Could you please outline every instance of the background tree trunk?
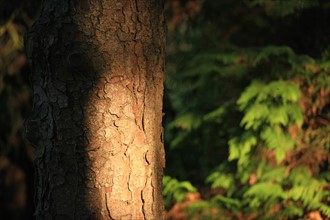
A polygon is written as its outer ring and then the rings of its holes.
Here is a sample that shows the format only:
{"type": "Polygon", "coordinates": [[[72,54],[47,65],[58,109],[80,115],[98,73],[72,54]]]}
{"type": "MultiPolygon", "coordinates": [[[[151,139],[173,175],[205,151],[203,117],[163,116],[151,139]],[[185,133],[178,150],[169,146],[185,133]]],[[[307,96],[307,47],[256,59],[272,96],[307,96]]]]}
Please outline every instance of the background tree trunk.
{"type": "Polygon", "coordinates": [[[162,186],[162,170],[165,165],[162,132],[162,107],[165,39],[162,1],[154,0],[139,1],[135,0],[83,0],[77,1],[55,0],[45,0],[41,15],[30,31],[26,41],[27,52],[31,62],[33,71],[32,79],[34,92],[34,104],[32,116],[26,121],[26,136],[35,146],[35,163],[37,172],[36,219],[163,219],[162,186]]]}

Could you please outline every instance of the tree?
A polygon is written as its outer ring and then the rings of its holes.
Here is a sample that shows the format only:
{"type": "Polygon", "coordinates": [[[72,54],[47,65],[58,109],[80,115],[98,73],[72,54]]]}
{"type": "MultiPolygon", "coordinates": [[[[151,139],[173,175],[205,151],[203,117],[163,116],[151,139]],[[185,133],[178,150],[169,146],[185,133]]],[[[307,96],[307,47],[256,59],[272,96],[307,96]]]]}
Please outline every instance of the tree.
{"type": "Polygon", "coordinates": [[[36,215],[38,219],[160,219],[163,215],[162,188],[162,170],[165,165],[162,129],[162,107],[165,39],[163,9],[160,1],[153,0],[141,1],[103,1],[99,0],[83,1],[48,0],[44,1],[40,17],[28,33],[26,43],[26,50],[32,66],[33,99],[33,111],[25,126],[27,138],[35,145],[35,163],[37,172],[36,215]]]}

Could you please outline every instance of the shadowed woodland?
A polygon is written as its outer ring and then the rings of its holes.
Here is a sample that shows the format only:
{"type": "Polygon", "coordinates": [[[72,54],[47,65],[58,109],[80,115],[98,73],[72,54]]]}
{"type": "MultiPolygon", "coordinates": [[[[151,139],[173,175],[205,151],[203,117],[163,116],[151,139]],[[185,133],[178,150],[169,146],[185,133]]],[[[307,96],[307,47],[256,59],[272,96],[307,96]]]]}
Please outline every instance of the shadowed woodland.
{"type": "MultiPolygon", "coordinates": [[[[286,1],[250,0],[241,1],[237,0],[166,0],[165,5],[167,31],[165,88],[163,103],[163,119],[166,160],[163,181],[163,197],[167,219],[235,219],[240,220],[277,219],[330,220],[330,134],[330,28],[330,2],[323,0],[290,0],[286,1]]],[[[33,215],[41,207],[35,207],[34,199],[42,200],[44,195],[35,195],[35,187],[43,183],[41,171],[34,169],[33,163],[39,163],[38,158],[43,152],[36,152],[26,137],[34,127],[49,126],[50,122],[24,126],[24,120],[32,115],[32,89],[31,68],[28,64],[26,41],[24,47],[24,36],[40,14],[41,1],[13,1],[1,0],[0,5],[0,219],[35,219],[33,215]]],[[[89,85],[93,83],[94,78],[87,74],[79,77],[81,84],[72,84],[70,94],[75,94],[75,90],[86,89],[86,97],[70,96],[83,106],[88,104],[89,85]]],[[[77,57],[75,51],[86,50],[82,45],[62,48],[73,55],[71,64],[94,74],[96,67],[88,66],[88,57],[77,57]]],[[[82,196],[77,216],[95,219],[82,196]]],[[[88,166],[83,152],[78,163],[82,165],[79,175],[87,175],[88,166]]],[[[86,123],[82,112],[76,111],[72,123],[86,123]]],[[[79,132],[73,124],[62,136],[69,140],[72,132],[79,132]]],[[[84,148],[86,144],[83,136],[72,145],[84,148]]],[[[73,182],[85,184],[73,171],[70,175],[73,182]]],[[[67,146],[58,154],[70,156],[67,151],[71,146],[67,146]]],[[[60,184],[63,180],[54,176],[53,184],[60,184]]],[[[47,112],[47,106],[40,105],[37,109],[43,112],[47,112]]],[[[56,65],[63,64],[62,56],[58,56],[56,65]]],[[[70,118],[64,115],[55,120],[61,121],[70,118]]],[[[61,99],[61,95],[53,93],[54,98],[61,99]]],[[[66,203],[60,203],[65,213],[66,203]]],[[[41,54],[38,66],[43,63],[41,54]]],[[[62,166],[75,167],[74,163],[62,166]]],[[[73,199],[76,192],[71,191],[73,199]]],[[[56,85],[61,90],[61,83],[56,85]]],[[[89,192],[92,196],[98,193],[89,192]]]]}

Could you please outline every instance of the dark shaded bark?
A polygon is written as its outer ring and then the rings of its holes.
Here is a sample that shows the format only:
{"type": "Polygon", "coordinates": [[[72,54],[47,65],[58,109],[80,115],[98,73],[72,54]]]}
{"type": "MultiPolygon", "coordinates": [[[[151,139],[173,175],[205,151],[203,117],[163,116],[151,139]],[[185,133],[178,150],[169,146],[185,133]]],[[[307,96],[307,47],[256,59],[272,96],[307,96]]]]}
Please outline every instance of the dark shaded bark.
{"type": "Polygon", "coordinates": [[[162,170],[165,165],[162,135],[162,108],[165,36],[164,29],[163,7],[161,1],[151,0],[142,1],[90,0],[76,1],[56,0],[46,0],[43,4],[41,16],[29,32],[26,43],[27,52],[32,64],[33,72],[32,78],[34,94],[34,102],[33,113],[26,123],[27,138],[36,146],[35,161],[37,169],[36,215],[38,219],[163,219],[162,186],[162,170]]]}

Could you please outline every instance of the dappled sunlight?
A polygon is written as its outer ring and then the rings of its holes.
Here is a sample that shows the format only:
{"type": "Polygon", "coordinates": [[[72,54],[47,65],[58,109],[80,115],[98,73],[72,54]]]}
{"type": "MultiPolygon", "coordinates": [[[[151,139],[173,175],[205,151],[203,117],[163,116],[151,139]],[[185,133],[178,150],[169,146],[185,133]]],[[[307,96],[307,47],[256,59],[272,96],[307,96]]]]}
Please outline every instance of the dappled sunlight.
{"type": "Polygon", "coordinates": [[[2,0],[0,10],[0,184],[3,189],[0,193],[0,219],[143,219],[150,220],[166,218],[174,220],[225,219],[247,220],[274,219],[328,220],[330,216],[329,184],[330,154],[330,61],[330,30],[326,21],[330,19],[329,3],[325,1],[263,1],[257,0],[235,1],[226,0],[108,1],[101,0],[81,1],[43,1],[42,11],[37,20],[39,0],[23,1],[2,0]],[[163,14],[163,2],[166,10],[167,34],[165,38],[165,24],[163,14]],[[167,37],[166,59],[166,78],[164,74],[165,39],[167,37]],[[165,95],[163,100],[163,82],[165,78],[165,95]],[[164,143],[167,151],[165,171],[165,160],[164,143]],[[35,166],[36,179],[34,175],[32,160],[35,166]],[[25,38],[23,33],[31,27],[25,38]]]}

